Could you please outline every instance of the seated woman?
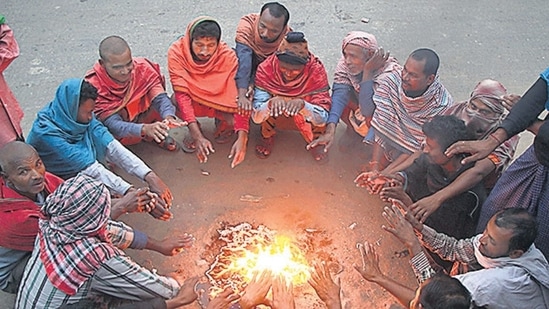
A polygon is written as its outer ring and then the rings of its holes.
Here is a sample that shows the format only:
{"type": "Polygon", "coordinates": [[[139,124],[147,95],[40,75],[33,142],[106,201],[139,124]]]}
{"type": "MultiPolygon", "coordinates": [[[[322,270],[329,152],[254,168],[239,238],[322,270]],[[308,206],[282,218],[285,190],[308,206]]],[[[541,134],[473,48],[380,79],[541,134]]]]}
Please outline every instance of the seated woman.
{"type": "Polygon", "coordinates": [[[80,172],[104,183],[112,193],[123,195],[133,186],[107,169],[102,163],[110,162],[148,183],[152,192],[157,193],[169,209],[173,198],[168,187],[144,162],[114,139],[108,129],[95,118],[93,111],[97,94],[97,89],[87,82],[80,79],[67,79],[59,86],[55,99],[39,112],[30,132],[27,140],[38,152],[48,171],[62,178],[67,179],[73,177],[80,172]]]}

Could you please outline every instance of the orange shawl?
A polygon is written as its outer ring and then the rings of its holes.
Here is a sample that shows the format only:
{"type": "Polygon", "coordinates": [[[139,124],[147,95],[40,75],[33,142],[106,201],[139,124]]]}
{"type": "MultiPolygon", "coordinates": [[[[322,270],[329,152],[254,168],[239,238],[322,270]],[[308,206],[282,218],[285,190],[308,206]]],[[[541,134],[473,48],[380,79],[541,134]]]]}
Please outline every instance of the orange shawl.
{"type": "Polygon", "coordinates": [[[179,39],[170,46],[168,53],[168,68],[173,90],[188,94],[192,100],[201,104],[223,112],[235,113],[237,110],[236,97],[237,99],[237,89],[235,79],[238,63],[234,50],[227,46],[224,42],[220,41],[217,49],[212,56],[206,63],[200,64],[196,63],[192,56],[191,45],[191,34],[197,24],[204,21],[215,21],[209,17],[199,17],[193,21],[188,25],[184,36],[179,39]]]}
{"type": "Polygon", "coordinates": [[[250,47],[258,58],[258,62],[262,62],[266,58],[275,52],[287,33],[291,30],[287,25],[276,41],[271,43],[264,42],[260,37],[258,30],[260,15],[256,13],[252,14],[246,15],[241,18],[237,27],[235,41],[250,47]]]}
{"type": "Polygon", "coordinates": [[[137,57],[133,58],[134,66],[131,79],[126,83],[122,85],[112,80],[104,68],[97,62],[91,70],[86,73],[85,79],[98,89],[98,95],[94,112],[99,120],[103,121],[110,116],[125,108],[128,114],[128,118],[123,121],[133,121],[140,114],[148,110],[155,95],[151,97],[148,94],[151,89],[160,83],[165,89],[165,80],[161,73],[159,65],[148,60],[148,59],[137,57]]]}

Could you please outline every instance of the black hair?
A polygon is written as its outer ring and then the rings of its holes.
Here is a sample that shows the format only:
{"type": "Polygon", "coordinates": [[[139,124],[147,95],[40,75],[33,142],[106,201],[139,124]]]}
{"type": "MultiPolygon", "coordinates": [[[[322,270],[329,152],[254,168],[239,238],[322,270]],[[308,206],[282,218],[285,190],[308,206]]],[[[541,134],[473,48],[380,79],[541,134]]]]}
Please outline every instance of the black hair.
{"type": "Polygon", "coordinates": [[[534,152],[537,159],[539,163],[549,168],[549,121],[541,125],[534,139],[534,152]]]}
{"type": "Polygon", "coordinates": [[[98,92],[96,88],[87,81],[83,81],[81,86],[79,104],[81,104],[87,100],[90,99],[96,100],[98,96],[98,92]]]}
{"type": "Polygon", "coordinates": [[[214,37],[219,42],[221,38],[221,29],[219,25],[216,21],[210,20],[204,20],[206,21],[199,22],[194,28],[191,34],[191,39],[193,40],[206,37],[214,37]]]}
{"type": "Polygon", "coordinates": [[[495,224],[500,228],[508,229],[513,231],[513,235],[509,241],[509,252],[516,250],[523,250],[525,253],[532,244],[537,236],[538,230],[536,221],[533,215],[529,213],[526,209],[518,208],[508,208],[499,211],[494,215],[495,219],[495,224]]]}
{"type": "Polygon", "coordinates": [[[458,141],[465,140],[471,140],[472,138],[463,120],[460,119],[453,115],[447,115],[443,116],[439,115],[434,117],[429,121],[423,125],[422,130],[426,137],[433,139],[439,144],[443,151],[451,145],[458,141]]]}
{"type": "Polygon", "coordinates": [[[423,68],[423,73],[428,76],[432,74],[436,75],[438,70],[440,61],[438,55],[433,50],[425,48],[421,48],[414,51],[410,54],[410,57],[418,61],[425,61],[424,70],[423,68]]]}
{"type": "Polygon", "coordinates": [[[423,307],[425,309],[467,309],[471,308],[472,298],[470,293],[464,285],[457,279],[442,273],[437,273],[420,287],[419,298],[419,302],[423,307]]]}
{"type": "Polygon", "coordinates": [[[290,14],[286,7],[281,4],[277,2],[268,2],[263,5],[261,9],[260,14],[261,14],[267,9],[269,9],[269,13],[274,17],[277,18],[284,17],[284,27],[288,24],[290,16],[290,14]]]}

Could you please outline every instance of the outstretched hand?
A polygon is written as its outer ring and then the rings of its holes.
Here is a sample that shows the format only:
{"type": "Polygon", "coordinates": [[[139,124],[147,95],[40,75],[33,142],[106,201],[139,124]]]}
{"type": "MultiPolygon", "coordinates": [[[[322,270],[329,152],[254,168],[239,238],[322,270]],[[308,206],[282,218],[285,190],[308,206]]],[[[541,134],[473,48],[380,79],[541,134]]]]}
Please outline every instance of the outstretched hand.
{"type": "Polygon", "coordinates": [[[483,140],[469,141],[459,141],[453,144],[448,148],[446,149],[445,154],[448,158],[459,154],[466,153],[471,155],[462,159],[461,163],[464,165],[480,160],[486,157],[496,149],[500,145],[492,138],[488,138],[483,140]]]}
{"type": "Polygon", "coordinates": [[[182,233],[184,234],[174,236],[170,236],[165,238],[161,241],[158,242],[158,252],[166,256],[173,256],[178,254],[184,250],[191,248],[193,244],[195,239],[193,235],[186,233],[182,233]]]}
{"type": "Polygon", "coordinates": [[[207,307],[205,308],[208,309],[226,309],[228,308],[240,298],[240,296],[236,293],[229,287],[222,292],[209,302],[207,307]]]}
{"type": "Polygon", "coordinates": [[[311,273],[311,277],[308,282],[314,289],[321,300],[327,305],[328,309],[340,309],[341,307],[340,290],[341,292],[340,282],[336,283],[333,280],[330,274],[328,267],[325,263],[313,263],[313,270],[311,273]]]}
{"type": "MultiPolygon", "coordinates": [[[[412,224],[408,222],[402,214],[400,209],[398,205],[393,204],[390,208],[386,206],[382,215],[388,224],[382,226],[382,228],[396,237],[404,244],[409,248],[412,248],[418,241],[413,228],[412,224]]],[[[415,219],[411,214],[409,217],[415,219]]],[[[416,221],[415,222],[422,224],[416,221]]]]}
{"type": "Polygon", "coordinates": [[[273,298],[271,306],[273,308],[284,308],[291,309],[295,308],[295,304],[293,292],[293,285],[291,281],[288,282],[285,277],[279,275],[273,279],[272,286],[272,296],[273,298]]]}
{"type": "Polygon", "coordinates": [[[368,242],[364,242],[364,244],[358,242],[356,246],[361,256],[361,265],[354,265],[354,267],[361,275],[364,279],[372,282],[376,282],[381,279],[385,277],[381,271],[379,265],[379,256],[375,249],[374,245],[368,242]]]}
{"type": "Polygon", "coordinates": [[[173,199],[173,195],[168,187],[163,181],[155,172],[151,171],[145,177],[145,181],[149,184],[150,190],[158,195],[163,201],[167,209],[171,207],[173,199]]]}
{"type": "Polygon", "coordinates": [[[249,309],[254,308],[259,305],[267,302],[266,298],[267,294],[271,288],[272,273],[268,270],[265,270],[260,273],[255,272],[252,279],[246,287],[242,296],[239,302],[242,308],[243,309],[249,309]]]}

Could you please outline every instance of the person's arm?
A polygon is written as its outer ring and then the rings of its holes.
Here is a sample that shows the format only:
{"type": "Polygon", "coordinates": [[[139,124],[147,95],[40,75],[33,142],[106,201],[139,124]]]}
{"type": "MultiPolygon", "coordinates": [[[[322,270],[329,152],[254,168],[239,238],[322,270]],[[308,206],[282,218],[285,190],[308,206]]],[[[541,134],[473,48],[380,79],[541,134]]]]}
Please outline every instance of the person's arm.
{"type": "Polygon", "coordinates": [[[375,105],[373,101],[374,88],[374,84],[373,80],[361,81],[360,85],[359,98],[358,96],[360,111],[364,117],[368,118],[372,117],[375,109],[375,105]]]}
{"type": "Polygon", "coordinates": [[[237,42],[235,50],[238,60],[238,68],[235,79],[238,89],[243,89],[247,92],[251,80],[252,68],[253,50],[248,46],[237,42]]]}
{"type": "Polygon", "coordinates": [[[182,92],[178,91],[175,91],[174,94],[176,102],[177,105],[181,114],[182,119],[189,124],[189,130],[191,122],[196,124],[196,119],[193,106],[192,105],[192,100],[189,94],[187,93],[182,92]]]}
{"type": "Polygon", "coordinates": [[[119,255],[108,260],[98,269],[92,278],[91,289],[97,292],[126,300],[135,301],[146,300],[159,297],[166,299],[174,298],[178,293],[180,289],[180,285],[176,279],[158,275],[142,267],[133,261],[127,256],[123,255],[119,255]]]}
{"type": "Polygon", "coordinates": [[[112,140],[107,146],[106,157],[108,161],[113,163],[124,170],[126,172],[137,177],[142,180],[145,180],[145,176],[152,171],[142,160],[124,146],[117,140],[112,140]]]}
{"type": "Polygon", "coordinates": [[[338,123],[342,115],[343,111],[349,102],[351,91],[355,91],[350,85],[334,83],[332,87],[332,94],[331,98],[332,100],[332,104],[330,108],[329,116],[327,122],[329,124],[334,123],[334,133],[335,131],[335,127],[338,123]]]}
{"type": "MultiPolygon", "coordinates": [[[[415,233],[424,247],[437,254],[444,260],[453,261],[457,261],[463,263],[471,263],[476,261],[474,251],[473,238],[458,240],[454,238],[437,232],[424,224],[422,230],[415,233]]],[[[474,236],[479,237],[480,235],[474,236]]]]}
{"type": "Polygon", "coordinates": [[[83,170],[82,169],[81,173],[101,182],[113,193],[117,194],[122,195],[126,194],[128,190],[133,186],[106,168],[99,162],[95,161],[95,162],[83,170]]]}
{"type": "Polygon", "coordinates": [[[408,156],[404,160],[397,162],[395,161],[390,164],[382,171],[381,170],[381,174],[385,175],[389,175],[394,174],[400,171],[404,171],[405,170],[412,165],[415,160],[420,157],[422,152],[421,151],[417,151],[412,154],[408,156]]]}
{"type": "Polygon", "coordinates": [[[253,106],[253,111],[251,117],[255,124],[259,124],[267,120],[270,116],[270,111],[268,103],[271,98],[271,96],[268,92],[263,90],[256,87],[254,91],[253,106]]]}
{"type": "Polygon", "coordinates": [[[109,130],[116,138],[133,137],[141,137],[142,130],[143,124],[124,121],[121,116],[117,112],[107,118],[103,121],[105,125],[109,130]]]}
{"type": "Polygon", "coordinates": [[[167,117],[171,117],[175,118],[176,109],[172,102],[168,96],[165,92],[159,94],[152,100],[151,105],[154,109],[158,111],[158,112],[162,118],[162,119],[166,119],[167,117]]]}

